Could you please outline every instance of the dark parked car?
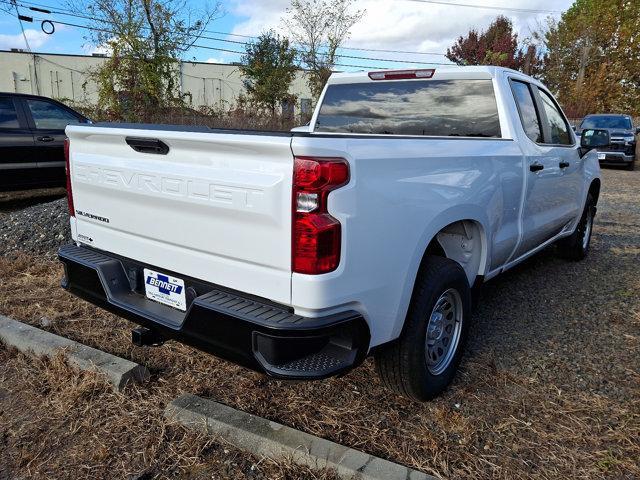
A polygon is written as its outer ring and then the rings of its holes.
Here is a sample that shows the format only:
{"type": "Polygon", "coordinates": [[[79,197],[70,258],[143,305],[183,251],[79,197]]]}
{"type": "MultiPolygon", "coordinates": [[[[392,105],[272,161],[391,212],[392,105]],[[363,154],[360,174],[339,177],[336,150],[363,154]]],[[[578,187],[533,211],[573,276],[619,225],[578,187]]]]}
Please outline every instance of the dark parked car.
{"type": "Polygon", "coordinates": [[[629,115],[615,114],[593,114],[585,116],[576,130],[577,135],[581,135],[582,130],[589,129],[603,129],[609,131],[610,139],[610,144],[606,147],[598,148],[599,156],[599,160],[602,164],[621,165],[626,166],[628,169],[633,170],[636,157],[636,135],[640,132],[640,128],[634,128],[632,119],[629,115]]]}
{"type": "Polygon", "coordinates": [[[86,117],[57,101],[39,96],[0,92],[0,191],[64,186],[66,182],[64,152],[65,127],[71,123],[91,123],[86,117]]]}

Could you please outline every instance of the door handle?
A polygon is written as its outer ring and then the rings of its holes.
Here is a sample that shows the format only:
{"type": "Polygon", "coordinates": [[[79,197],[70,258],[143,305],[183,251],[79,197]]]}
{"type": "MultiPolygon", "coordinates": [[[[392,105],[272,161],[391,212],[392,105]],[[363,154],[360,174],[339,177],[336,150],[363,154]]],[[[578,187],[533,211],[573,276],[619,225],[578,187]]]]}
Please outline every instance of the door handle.
{"type": "Polygon", "coordinates": [[[562,169],[566,168],[570,166],[570,163],[565,161],[561,161],[559,164],[559,167],[562,169]]]}
{"type": "Polygon", "coordinates": [[[536,172],[540,171],[544,169],[544,165],[541,164],[537,162],[530,164],[530,166],[529,168],[531,172],[536,172]]]}
{"type": "Polygon", "coordinates": [[[36,140],[43,142],[51,142],[55,140],[53,137],[49,136],[41,136],[36,138],[38,139],[36,140]]]}

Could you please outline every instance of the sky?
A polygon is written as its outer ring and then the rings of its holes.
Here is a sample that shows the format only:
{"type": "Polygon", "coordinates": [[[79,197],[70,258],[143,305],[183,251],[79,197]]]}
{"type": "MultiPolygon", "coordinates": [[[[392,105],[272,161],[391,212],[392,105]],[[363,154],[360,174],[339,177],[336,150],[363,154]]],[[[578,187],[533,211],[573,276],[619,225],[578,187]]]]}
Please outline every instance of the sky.
{"type": "MultiPolygon", "coordinates": [[[[499,13],[511,18],[520,37],[527,37],[551,16],[556,18],[572,4],[573,0],[436,0],[435,4],[422,0],[354,0],[354,7],[365,12],[362,20],[352,28],[350,38],[344,43],[338,69],[348,71],[366,68],[417,68],[450,63],[443,55],[458,36],[466,34],[470,28],[485,29],[499,13]],[[371,49],[405,51],[409,53],[371,51],[371,49]],[[468,6],[438,4],[438,2],[463,4],[468,6]],[[475,8],[467,5],[483,6],[488,8],[475,8]],[[374,60],[348,57],[368,57],[374,60]]],[[[194,48],[185,54],[183,60],[223,63],[239,61],[241,54],[221,50],[243,51],[243,45],[235,42],[251,41],[245,36],[255,36],[271,28],[281,34],[288,35],[282,21],[291,0],[222,0],[221,5],[222,15],[207,27],[208,32],[221,32],[204,34],[212,38],[198,40],[198,44],[209,48],[194,48]]],[[[42,32],[40,20],[32,23],[22,22],[32,51],[52,53],[87,54],[102,50],[86,40],[88,30],[56,23],[55,33],[48,35],[42,32]]],[[[27,7],[35,5],[57,11],[68,10],[67,3],[53,0],[17,0],[20,13],[39,20],[46,19],[77,24],[88,24],[86,20],[60,14],[46,14],[30,11],[27,7]]],[[[18,18],[0,11],[0,50],[26,47],[18,18]]],[[[195,10],[205,8],[206,0],[191,0],[188,5],[195,10]]],[[[0,5],[5,8],[11,8],[7,0],[0,0],[0,5]]]]}

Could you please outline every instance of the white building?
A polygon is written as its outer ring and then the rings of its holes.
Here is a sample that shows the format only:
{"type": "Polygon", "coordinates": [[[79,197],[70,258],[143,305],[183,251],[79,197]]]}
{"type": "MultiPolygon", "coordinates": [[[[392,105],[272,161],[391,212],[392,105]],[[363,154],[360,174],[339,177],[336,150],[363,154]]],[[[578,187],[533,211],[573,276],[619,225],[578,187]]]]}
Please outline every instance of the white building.
{"type": "MultiPolygon", "coordinates": [[[[24,51],[0,51],[0,91],[35,94],[73,102],[96,104],[98,99],[97,86],[88,76],[89,71],[104,62],[104,56],[95,55],[91,56],[44,53],[32,53],[24,51]]],[[[182,93],[191,95],[193,108],[204,106],[227,108],[233,106],[238,95],[244,92],[241,75],[237,65],[185,61],[180,63],[179,81],[182,93]]],[[[298,97],[298,105],[302,110],[311,109],[311,94],[301,71],[292,83],[290,92],[298,97]]]]}

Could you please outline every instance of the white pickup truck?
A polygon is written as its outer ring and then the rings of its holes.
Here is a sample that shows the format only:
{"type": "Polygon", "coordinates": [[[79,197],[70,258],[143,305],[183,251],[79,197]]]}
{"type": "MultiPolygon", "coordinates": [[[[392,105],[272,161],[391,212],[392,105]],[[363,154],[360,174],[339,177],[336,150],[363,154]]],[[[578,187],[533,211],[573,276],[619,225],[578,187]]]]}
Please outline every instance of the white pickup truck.
{"type": "Polygon", "coordinates": [[[144,326],[132,331],[135,343],[149,346],[171,338],[278,378],[316,379],[343,374],[373,354],[383,383],[403,395],[422,401],[434,397],[450,383],[458,366],[471,317],[472,289],[553,243],[565,258],[580,259],[587,254],[600,186],[597,153],[589,149],[606,142],[607,131],[583,131],[581,146],[554,98],[541,83],[516,71],[494,67],[450,67],[436,69],[332,74],[309,125],[290,132],[255,132],[182,127],[114,124],[68,126],[68,188],[73,244],[62,247],[58,254],[65,267],[64,289],[144,326]]]}

